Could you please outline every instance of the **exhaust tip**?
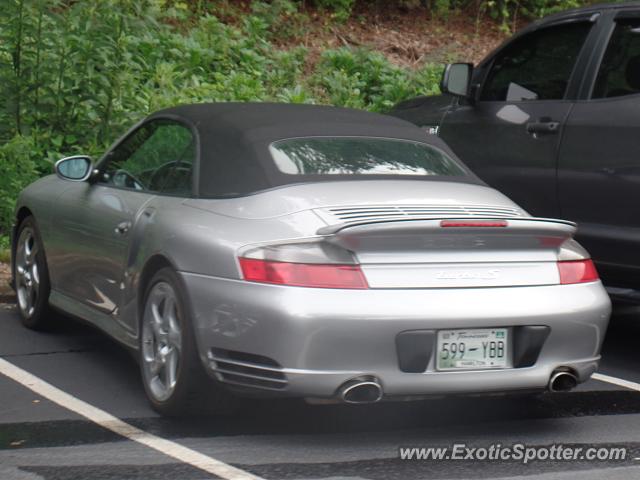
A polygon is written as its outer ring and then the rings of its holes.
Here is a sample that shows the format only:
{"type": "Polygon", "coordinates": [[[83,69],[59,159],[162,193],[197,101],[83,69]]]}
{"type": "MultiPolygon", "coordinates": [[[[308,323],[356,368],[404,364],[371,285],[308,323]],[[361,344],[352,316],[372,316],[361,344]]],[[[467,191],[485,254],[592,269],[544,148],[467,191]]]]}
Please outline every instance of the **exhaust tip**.
{"type": "Polygon", "coordinates": [[[576,387],[578,383],[577,377],[572,373],[568,371],[557,371],[552,374],[549,383],[549,390],[553,392],[564,392],[569,391],[576,387]]]}
{"type": "Polygon", "coordinates": [[[377,402],[383,397],[383,391],[379,382],[374,378],[361,378],[359,379],[355,379],[345,382],[339,389],[339,397],[346,403],[354,404],[373,403],[377,402]]]}

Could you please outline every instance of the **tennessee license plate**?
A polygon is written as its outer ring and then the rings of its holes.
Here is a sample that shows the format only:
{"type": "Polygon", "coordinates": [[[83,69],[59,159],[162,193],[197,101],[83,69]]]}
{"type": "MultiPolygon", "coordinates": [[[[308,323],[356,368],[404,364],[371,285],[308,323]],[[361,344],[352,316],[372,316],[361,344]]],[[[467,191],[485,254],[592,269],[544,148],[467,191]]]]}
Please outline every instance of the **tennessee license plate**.
{"type": "Polygon", "coordinates": [[[493,328],[491,329],[449,330],[438,331],[437,340],[437,361],[436,366],[437,370],[489,369],[506,368],[510,367],[509,330],[505,328],[493,328]]]}

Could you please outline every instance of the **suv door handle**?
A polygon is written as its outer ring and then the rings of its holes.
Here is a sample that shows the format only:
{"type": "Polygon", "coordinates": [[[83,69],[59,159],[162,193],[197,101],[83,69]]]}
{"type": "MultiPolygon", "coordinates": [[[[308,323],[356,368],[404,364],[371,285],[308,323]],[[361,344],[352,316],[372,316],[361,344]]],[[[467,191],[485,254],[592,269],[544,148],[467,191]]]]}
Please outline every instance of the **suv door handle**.
{"type": "Polygon", "coordinates": [[[126,235],[131,227],[131,225],[132,225],[130,221],[123,221],[116,226],[114,230],[115,234],[120,235],[126,235]]]}
{"type": "Polygon", "coordinates": [[[526,127],[528,133],[533,135],[542,134],[557,134],[560,126],[560,122],[548,121],[540,121],[538,122],[532,122],[527,124],[526,127]]]}

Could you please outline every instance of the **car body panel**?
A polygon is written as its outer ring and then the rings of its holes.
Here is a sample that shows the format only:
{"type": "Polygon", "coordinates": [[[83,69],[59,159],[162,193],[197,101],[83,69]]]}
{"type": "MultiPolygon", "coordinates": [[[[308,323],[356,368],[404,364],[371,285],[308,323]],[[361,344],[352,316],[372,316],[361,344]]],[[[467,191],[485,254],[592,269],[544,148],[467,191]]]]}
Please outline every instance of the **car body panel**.
{"type": "MultiPolygon", "coordinates": [[[[23,189],[17,204],[18,218],[28,209],[38,223],[51,274],[51,305],[93,324],[132,349],[138,349],[140,320],[149,276],[162,265],[174,269],[183,285],[203,367],[218,381],[245,392],[333,398],[340,384],[357,376],[376,375],[390,396],[545,388],[554,369],[570,368],[583,382],[595,369],[610,309],[609,301],[600,282],[561,286],[557,263],[568,245],[579,260],[588,254],[570,242],[576,227],[569,222],[534,218],[508,198],[471,175],[456,179],[387,179],[291,182],[231,198],[204,198],[148,193],[91,182],[70,182],[52,175],[23,189]],[[418,375],[400,369],[397,338],[402,332],[507,327],[516,340],[531,329],[544,328],[549,335],[539,339],[533,364],[494,371],[435,372],[432,359],[418,375]],[[316,241],[340,249],[361,266],[367,288],[360,290],[273,285],[245,280],[238,258],[255,247],[316,241]],[[481,221],[475,224],[445,226],[443,220],[481,221]],[[123,222],[131,222],[124,235],[114,231],[123,222]]],[[[409,125],[410,135],[432,138],[409,125]]]]}
{"type": "Polygon", "coordinates": [[[443,95],[428,99],[421,97],[398,104],[390,113],[424,128],[433,128],[472,169],[491,186],[500,190],[534,215],[546,217],[562,217],[579,223],[577,238],[592,253],[606,286],[639,289],[638,276],[640,269],[640,228],[637,196],[638,168],[635,130],[638,124],[638,94],[591,100],[592,91],[604,53],[614,30],[616,19],[637,17],[640,13],[640,7],[636,2],[590,6],[552,15],[533,23],[508,39],[475,67],[471,87],[472,101],[443,95]],[[576,21],[591,21],[593,26],[578,57],[563,100],[555,100],[490,102],[479,100],[479,93],[496,56],[515,41],[538,30],[553,26],[569,25],[576,21]],[[533,136],[526,132],[526,124],[540,119],[557,121],[558,127],[555,133],[533,136]]]}
{"type": "Polygon", "coordinates": [[[376,375],[389,395],[406,395],[535,389],[543,391],[553,370],[562,366],[574,367],[583,381],[595,370],[610,311],[609,299],[599,282],[567,287],[535,287],[448,289],[382,289],[355,291],[347,295],[338,290],[289,287],[258,284],[198,275],[182,274],[196,311],[200,315],[196,322],[202,359],[211,375],[215,375],[215,363],[207,356],[212,348],[253,353],[275,360],[290,381],[284,393],[323,397],[332,397],[339,386],[350,378],[366,375],[376,375]],[[403,331],[457,328],[513,327],[517,325],[545,325],[551,327],[551,334],[545,343],[539,362],[529,368],[474,372],[436,372],[432,360],[424,372],[409,374],[399,371],[395,338],[403,331]]]}
{"type": "Polygon", "coordinates": [[[60,292],[77,300],[87,302],[108,315],[116,310],[121,301],[124,268],[130,244],[129,235],[135,236],[146,216],[142,214],[144,207],[154,195],[80,182],[74,182],[58,197],[56,209],[51,212],[55,226],[50,235],[50,242],[55,246],[48,252],[48,261],[54,276],[52,282],[60,292]],[[117,230],[120,224],[128,224],[127,231],[117,230]]]}
{"type": "Polygon", "coordinates": [[[422,128],[428,133],[435,134],[439,134],[439,128],[442,123],[443,117],[446,115],[454,101],[454,97],[447,95],[434,95],[432,96],[420,96],[397,104],[393,109],[391,113],[415,124],[422,128]]]}
{"type": "Polygon", "coordinates": [[[534,215],[546,217],[557,217],[560,213],[556,188],[556,155],[560,140],[562,127],[557,134],[533,138],[526,130],[526,124],[547,117],[563,125],[571,109],[571,102],[479,102],[473,106],[447,95],[442,95],[439,102],[419,104],[415,107],[399,105],[390,113],[411,121],[424,129],[437,129],[438,133],[465,162],[473,170],[490,185],[507,195],[534,215]],[[449,107],[442,111],[445,98],[449,107]]]}
{"type": "Polygon", "coordinates": [[[562,134],[562,127],[556,134],[534,137],[526,131],[526,124],[546,117],[563,125],[571,107],[571,103],[555,102],[524,102],[518,103],[480,102],[475,106],[464,105],[452,106],[444,116],[439,133],[481,178],[519,204],[524,205],[532,215],[557,218],[560,214],[555,183],[556,154],[562,134]]]}
{"type": "Polygon", "coordinates": [[[185,201],[185,205],[209,211],[221,215],[243,219],[270,219],[311,209],[328,208],[335,206],[406,205],[446,205],[450,206],[476,204],[498,205],[503,207],[520,209],[517,205],[505,196],[486,186],[442,181],[381,180],[360,180],[355,182],[332,182],[295,184],[236,199],[221,199],[213,201],[206,199],[190,199],[185,201]]]}
{"type": "Polygon", "coordinates": [[[638,148],[637,132],[640,127],[640,94],[585,102],[580,102],[575,105],[568,120],[559,156],[558,173],[558,185],[563,217],[574,219],[581,224],[580,237],[582,242],[598,260],[600,266],[612,285],[624,283],[624,274],[631,266],[640,272],[640,203],[637,198],[640,187],[640,161],[637,154],[638,148]]]}

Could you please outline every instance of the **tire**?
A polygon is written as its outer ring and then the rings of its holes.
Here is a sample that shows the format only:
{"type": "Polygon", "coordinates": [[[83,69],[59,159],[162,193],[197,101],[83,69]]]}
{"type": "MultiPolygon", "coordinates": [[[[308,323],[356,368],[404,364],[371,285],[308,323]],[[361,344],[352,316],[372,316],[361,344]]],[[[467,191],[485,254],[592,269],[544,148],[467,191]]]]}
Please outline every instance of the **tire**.
{"type": "Polygon", "coordinates": [[[45,330],[51,327],[55,318],[55,314],[49,306],[50,284],[49,274],[42,240],[34,218],[30,216],[24,219],[18,228],[14,264],[15,285],[18,309],[20,313],[22,322],[25,327],[35,330],[45,330]]]}
{"type": "Polygon", "coordinates": [[[231,396],[217,385],[207,376],[199,357],[186,294],[178,275],[170,268],[162,268],[153,276],[146,289],[140,322],[139,345],[139,360],[144,388],[151,405],[158,413],[167,416],[184,416],[205,413],[229,413],[232,409],[231,396]]]}

